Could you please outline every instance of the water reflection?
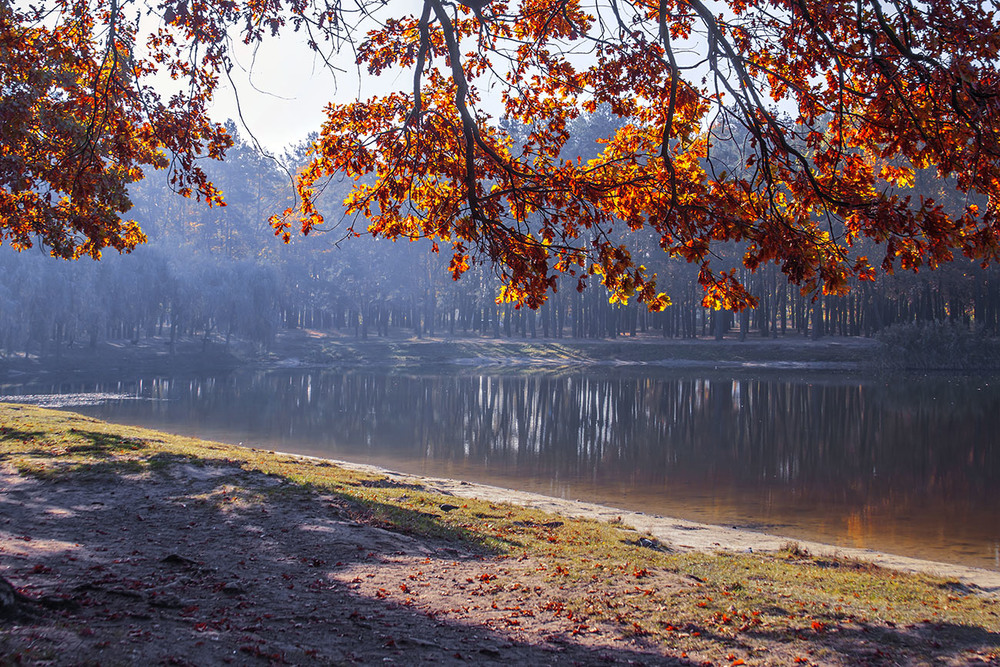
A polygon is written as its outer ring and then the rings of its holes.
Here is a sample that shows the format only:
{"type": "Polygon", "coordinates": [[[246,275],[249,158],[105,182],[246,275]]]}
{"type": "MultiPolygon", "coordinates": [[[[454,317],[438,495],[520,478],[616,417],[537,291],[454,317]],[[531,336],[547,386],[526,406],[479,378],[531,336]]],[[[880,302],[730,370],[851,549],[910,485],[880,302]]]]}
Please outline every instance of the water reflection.
{"type": "Polygon", "coordinates": [[[721,374],[617,373],[562,375],[420,375],[287,371],[244,373],[215,378],[154,378],[82,388],[69,382],[49,388],[10,388],[23,393],[122,392],[159,401],[114,400],[82,410],[102,418],[315,455],[378,463],[420,473],[460,477],[706,521],[760,527],[769,531],[1000,569],[1000,443],[1000,396],[985,378],[904,378],[889,382],[830,375],[725,376],[721,374]]]}

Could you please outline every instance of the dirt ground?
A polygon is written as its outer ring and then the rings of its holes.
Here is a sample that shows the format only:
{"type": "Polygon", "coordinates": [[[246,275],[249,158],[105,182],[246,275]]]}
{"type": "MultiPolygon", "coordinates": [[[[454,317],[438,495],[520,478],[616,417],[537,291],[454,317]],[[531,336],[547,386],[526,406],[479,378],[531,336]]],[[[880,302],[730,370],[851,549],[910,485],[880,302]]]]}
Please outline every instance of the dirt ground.
{"type": "MultiPolygon", "coordinates": [[[[552,600],[523,585],[512,589],[501,584],[505,572],[535,568],[534,562],[460,550],[451,545],[416,539],[366,524],[335,500],[290,487],[287,494],[269,494],[266,504],[236,489],[248,485],[286,485],[283,481],[236,468],[200,467],[179,464],[151,474],[42,481],[5,469],[0,476],[0,575],[40,603],[25,604],[0,635],[0,654],[16,664],[409,664],[691,664],[687,659],[658,653],[601,628],[581,626],[552,609],[552,600]]],[[[670,585],[691,586],[680,577],[670,585]]]]}
{"type": "MultiPolygon", "coordinates": [[[[561,562],[534,551],[495,553],[481,543],[420,537],[389,530],[359,504],[219,459],[194,464],[191,459],[160,454],[141,471],[129,472],[126,461],[102,473],[100,463],[86,471],[48,476],[16,469],[11,458],[0,463],[0,665],[436,664],[608,665],[792,665],[1000,664],[999,641],[992,623],[914,622],[836,614],[819,621],[780,621],[747,634],[670,615],[669,638],[628,633],[629,619],[573,614],[574,599],[634,610],[629,598],[663,592],[692,602],[728,593],[681,569],[646,570],[608,582],[550,576],[561,562]]],[[[435,516],[461,509],[461,494],[437,488],[448,480],[422,480],[420,485],[391,475],[360,478],[402,501],[416,489],[446,494],[458,504],[434,506],[435,516]]],[[[946,582],[948,602],[991,594],[984,580],[977,585],[946,582]]],[[[868,585],[891,586],[891,570],[853,560],[854,565],[874,577],[868,585]]],[[[762,608],[767,615],[799,619],[783,594],[781,608],[762,608]]],[[[466,489],[462,492],[488,494],[488,489],[466,489]]],[[[946,594],[929,594],[930,605],[946,594]]],[[[555,520],[551,531],[568,530],[555,520]]],[[[314,459],[309,466],[333,466],[314,459]]]]}

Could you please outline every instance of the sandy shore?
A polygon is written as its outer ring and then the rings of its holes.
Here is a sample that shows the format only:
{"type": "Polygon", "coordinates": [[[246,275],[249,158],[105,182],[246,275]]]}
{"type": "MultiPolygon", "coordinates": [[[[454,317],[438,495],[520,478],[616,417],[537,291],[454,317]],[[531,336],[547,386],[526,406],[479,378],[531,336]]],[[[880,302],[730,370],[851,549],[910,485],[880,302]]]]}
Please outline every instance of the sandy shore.
{"type": "Polygon", "coordinates": [[[799,542],[813,557],[791,551],[771,557],[786,539],[455,480],[409,475],[377,467],[224,446],[27,406],[0,407],[0,664],[367,664],[692,665],[713,664],[849,666],[861,664],[996,664],[1000,657],[1000,573],[799,542]],[[604,520],[649,533],[625,531],[575,517],[604,520]],[[944,579],[905,576],[892,568],[943,575],[944,579]],[[556,522],[535,509],[567,517],[556,522]]]}
{"type": "MultiPolygon", "coordinates": [[[[651,536],[679,551],[777,552],[791,542],[814,555],[858,559],[903,572],[921,573],[959,581],[972,591],[1000,599],[1000,572],[954,564],[925,560],[871,550],[838,546],[768,534],[742,529],[694,522],[682,519],[630,511],[591,503],[556,498],[534,493],[452,479],[420,476],[394,471],[376,466],[331,459],[336,465],[349,469],[383,475],[394,481],[406,484],[420,484],[430,491],[453,496],[516,504],[564,516],[622,523],[651,536]]],[[[300,456],[315,461],[315,457],[300,456]]]]}

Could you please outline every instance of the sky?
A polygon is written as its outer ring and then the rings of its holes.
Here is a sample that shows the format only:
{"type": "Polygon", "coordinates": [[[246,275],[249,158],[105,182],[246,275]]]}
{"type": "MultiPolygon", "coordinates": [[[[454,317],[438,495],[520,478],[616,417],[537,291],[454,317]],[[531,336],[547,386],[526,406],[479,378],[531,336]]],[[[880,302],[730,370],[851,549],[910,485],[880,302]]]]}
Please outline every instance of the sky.
{"type": "Polygon", "coordinates": [[[266,40],[255,52],[236,40],[235,65],[231,73],[235,87],[221,81],[211,112],[214,119],[220,122],[232,118],[244,133],[249,130],[265,149],[279,156],[286,147],[305,139],[310,132],[318,131],[326,117],[323,109],[330,103],[345,103],[412,87],[411,72],[390,72],[376,78],[363,71],[359,74],[354,52],[350,50],[337,54],[335,63],[344,71],[334,75],[306,45],[300,35],[291,32],[277,40],[266,40]],[[240,121],[241,114],[246,127],[240,121]]]}
{"type": "Polygon", "coordinates": [[[343,85],[339,88],[329,73],[314,69],[312,54],[291,44],[284,45],[268,44],[259,49],[255,58],[245,50],[236,58],[237,65],[232,72],[234,86],[225,81],[221,83],[209,112],[217,122],[233,119],[244,133],[248,129],[266,149],[279,155],[283,148],[304,139],[311,131],[318,130],[324,119],[323,108],[328,103],[343,95],[343,85]]]}
{"type": "MultiPolygon", "coordinates": [[[[410,91],[412,87],[412,71],[393,70],[376,77],[358,71],[353,50],[349,46],[333,60],[342,71],[335,76],[305,44],[302,35],[289,30],[280,39],[265,39],[255,52],[235,38],[235,66],[232,72],[235,88],[223,80],[210,111],[216,121],[235,120],[243,134],[251,133],[266,150],[279,157],[287,148],[307,138],[310,132],[318,131],[326,117],[323,109],[330,103],[345,103],[399,90],[410,91]]],[[[419,14],[422,0],[394,0],[374,15],[389,15],[397,17],[419,14]]],[[[680,55],[686,60],[703,61],[703,48],[697,47],[680,55]]],[[[481,88],[484,97],[479,106],[490,108],[489,93],[481,88]]],[[[578,64],[585,66],[590,63],[590,56],[581,56],[578,64]]]]}

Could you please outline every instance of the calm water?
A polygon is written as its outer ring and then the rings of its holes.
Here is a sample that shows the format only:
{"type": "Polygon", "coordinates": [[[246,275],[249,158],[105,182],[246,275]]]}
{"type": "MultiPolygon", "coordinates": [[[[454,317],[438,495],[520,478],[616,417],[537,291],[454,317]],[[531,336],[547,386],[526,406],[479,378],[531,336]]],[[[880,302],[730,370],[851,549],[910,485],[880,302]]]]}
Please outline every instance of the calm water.
{"type": "Polygon", "coordinates": [[[103,384],[71,382],[2,387],[3,395],[107,392],[118,395],[98,404],[71,408],[103,419],[253,446],[382,465],[414,473],[461,478],[661,514],[1000,570],[1000,392],[992,378],[904,377],[885,379],[821,373],[728,373],[660,370],[582,371],[577,374],[395,374],[387,372],[299,371],[242,372],[218,378],[146,378],[103,384]]]}

